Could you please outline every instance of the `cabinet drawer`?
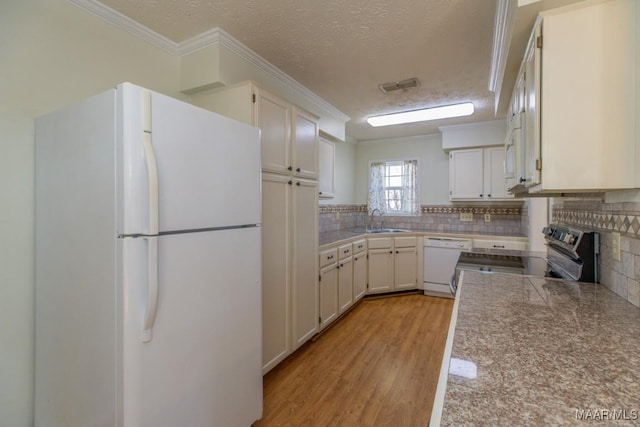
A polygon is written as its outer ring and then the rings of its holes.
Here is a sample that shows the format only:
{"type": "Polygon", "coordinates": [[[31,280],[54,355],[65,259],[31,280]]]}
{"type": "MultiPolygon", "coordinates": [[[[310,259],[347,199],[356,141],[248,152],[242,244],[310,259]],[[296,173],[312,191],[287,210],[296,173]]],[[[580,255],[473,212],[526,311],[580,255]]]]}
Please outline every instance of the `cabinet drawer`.
{"type": "Polygon", "coordinates": [[[338,258],[338,249],[336,248],[331,248],[333,249],[328,249],[320,252],[320,266],[321,268],[335,262],[337,262],[338,258]]]}
{"type": "Polygon", "coordinates": [[[473,239],[473,248],[492,249],[519,250],[526,250],[526,242],[513,241],[493,240],[485,240],[473,239]]]}
{"type": "Polygon", "coordinates": [[[366,239],[363,239],[353,242],[353,253],[356,254],[363,252],[367,250],[367,243],[366,239]]]}
{"type": "Polygon", "coordinates": [[[350,257],[352,254],[352,247],[351,243],[340,246],[338,249],[338,258],[341,260],[350,257]]]}
{"type": "Polygon", "coordinates": [[[414,247],[418,246],[417,245],[417,237],[415,236],[405,236],[401,237],[396,237],[394,238],[394,242],[395,248],[414,247]]]}
{"type": "Polygon", "coordinates": [[[393,238],[389,237],[380,237],[378,238],[369,238],[368,241],[368,249],[372,249],[391,248],[393,245],[393,238]]]}

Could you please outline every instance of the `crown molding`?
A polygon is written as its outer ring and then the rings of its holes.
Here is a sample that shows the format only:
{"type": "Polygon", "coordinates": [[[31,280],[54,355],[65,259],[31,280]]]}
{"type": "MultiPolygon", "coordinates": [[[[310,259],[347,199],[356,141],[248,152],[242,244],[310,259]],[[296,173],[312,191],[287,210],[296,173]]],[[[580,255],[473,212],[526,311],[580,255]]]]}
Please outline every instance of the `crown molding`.
{"type": "Polygon", "coordinates": [[[181,56],[192,53],[209,46],[217,44],[226,48],[293,90],[321,109],[330,113],[335,117],[346,122],[351,118],[346,115],[329,103],[314,93],[259,55],[248,48],[221,28],[216,27],[181,43],[178,47],[178,54],[181,56]]]}
{"type": "Polygon", "coordinates": [[[515,9],[518,7],[517,0],[497,0],[493,40],[490,74],[488,85],[489,90],[495,93],[495,111],[497,112],[504,75],[515,21],[515,9]]]}
{"type": "Polygon", "coordinates": [[[351,118],[345,114],[263,58],[244,45],[220,28],[214,28],[181,43],[176,43],[96,0],[68,0],[69,2],[91,14],[169,53],[178,56],[186,55],[209,46],[218,44],[235,53],[261,70],[296,92],[320,109],[329,113],[339,120],[347,121],[351,118]]]}
{"type": "Polygon", "coordinates": [[[78,7],[110,24],[127,32],[171,54],[178,55],[178,44],[146,27],[115,10],[95,0],[68,0],[69,2],[78,7]]]}

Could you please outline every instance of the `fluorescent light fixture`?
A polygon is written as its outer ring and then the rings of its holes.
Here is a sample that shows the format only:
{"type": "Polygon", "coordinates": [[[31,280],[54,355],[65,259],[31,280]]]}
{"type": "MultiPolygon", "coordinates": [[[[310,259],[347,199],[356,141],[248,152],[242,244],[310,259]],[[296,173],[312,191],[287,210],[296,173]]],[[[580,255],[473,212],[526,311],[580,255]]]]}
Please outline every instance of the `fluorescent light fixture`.
{"type": "Polygon", "coordinates": [[[372,126],[376,127],[383,126],[416,122],[441,119],[466,116],[470,115],[474,113],[474,105],[470,102],[465,103],[436,107],[390,114],[375,116],[367,118],[367,122],[372,126]]]}

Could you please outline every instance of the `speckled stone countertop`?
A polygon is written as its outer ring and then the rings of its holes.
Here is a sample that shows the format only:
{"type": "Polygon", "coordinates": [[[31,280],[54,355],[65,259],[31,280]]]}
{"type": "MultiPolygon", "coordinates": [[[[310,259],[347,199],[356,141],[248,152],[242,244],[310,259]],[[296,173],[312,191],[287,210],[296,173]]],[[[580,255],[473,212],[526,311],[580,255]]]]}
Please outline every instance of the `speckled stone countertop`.
{"type": "Polygon", "coordinates": [[[616,295],[601,285],[535,277],[463,271],[455,304],[430,426],[490,425],[519,426],[579,425],[596,422],[606,425],[640,425],[640,310],[616,295]],[[477,377],[472,379],[450,373],[451,358],[473,362],[477,368],[477,377]]]}

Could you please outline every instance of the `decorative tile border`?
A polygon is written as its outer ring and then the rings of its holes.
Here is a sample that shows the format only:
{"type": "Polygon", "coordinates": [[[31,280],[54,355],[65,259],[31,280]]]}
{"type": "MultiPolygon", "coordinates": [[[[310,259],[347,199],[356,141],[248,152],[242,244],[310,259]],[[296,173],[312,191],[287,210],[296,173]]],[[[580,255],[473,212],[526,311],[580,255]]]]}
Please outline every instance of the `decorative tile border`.
{"type": "MultiPolygon", "coordinates": [[[[444,205],[440,206],[434,205],[421,205],[421,214],[451,214],[456,215],[462,213],[484,214],[499,215],[523,215],[523,210],[522,206],[476,206],[472,205],[460,206],[452,206],[444,205]]],[[[319,214],[323,214],[353,212],[367,213],[367,205],[319,205],[319,214]]]]}
{"type": "Polygon", "coordinates": [[[466,213],[481,214],[504,215],[522,215],[522,206],[516,206],[505,207],[493,206],[424,206],[420,207],[423,214],[455,214],[466,213]]]}
{"type": "Polygon", "coordinates": [[[636,238],[640,237],[640,211],[633,212],[607,211],[602,210],[598,211],[584,210],[567,209],[561,206],[553,206],[553,221],[594,229],[612,232],[618,232],[636,238]]]}
{"type": "Polygon", "coordinates": [[[319,205],[319,214],[325,214],[334,213],[341,212],[339,213],[354,212],[360,212],[367,213],[367,205],[319,205]]]}

